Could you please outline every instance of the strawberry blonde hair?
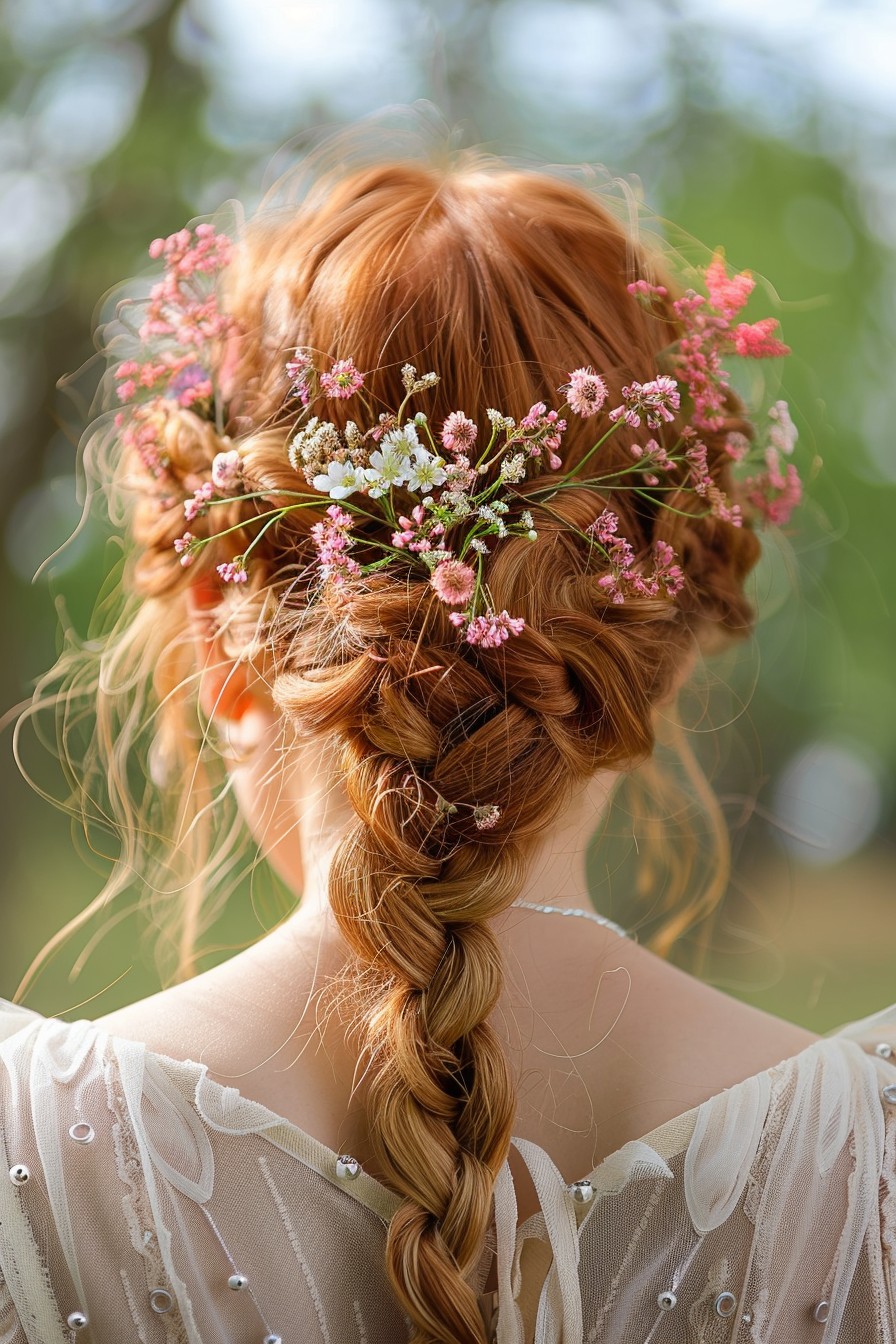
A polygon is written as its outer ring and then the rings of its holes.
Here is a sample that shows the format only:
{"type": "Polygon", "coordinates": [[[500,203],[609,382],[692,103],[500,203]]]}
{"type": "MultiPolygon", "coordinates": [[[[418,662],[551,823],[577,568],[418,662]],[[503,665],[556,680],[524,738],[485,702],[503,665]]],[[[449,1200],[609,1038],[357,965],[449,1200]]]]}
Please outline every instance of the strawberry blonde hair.
{"type": "MultiPolygon", "coordinates": [[[[324,509],[289,513],[266,532],[245,590],[232,596],[227,633],[234,655],[252,662],[270,683],[286,731],[328,740],[355,815],[330,868],[328,899],[354,957],[352,1019],[370,1063],[371,1142],[382,1177],[404,1199],[389,1225],[386,1254],[391,1283],[422,1344],[485,1344],[471,1273],[481,1254],[496,1176],[508,1153],[517,1102],[511,1068],[489,1020],[502,991],[503,957],[489,920],[514,902],[523,881],[529,843],[559,817],[572,792],[598,770],[649,771],[656,738],[655,706],[672,692],[689,653],[747,635],[754,617],[742,586],[760,551],[754,531],[711,517],[691,490],[667,496],[668,510],[639,493],[581,485],[536,508],[537,542],[509,536],[486,562],[494,605],[526,618],[523,633],[495,650],[464,644],[421,578],[380,574],[334,598],[309,603],[310,527],[324,509]],[[676,601],[634,594],[613,605],[577,535],[608,505],[638,554],[660,539],[672,545],[687,578],[676,601]],[[492,830],[475,829],[470,805],[445,818],[439,800],[501,808],[492,830]]],[[[246,476],[262,494],[296,486],[285,449],[294,415],[283,365],[297,345],[355,361],[373,398],[388,407],[401,400],[401,367],[408,361],[441,374],[425,408],[435,424],[460,407],[480,423],[491,406],[519,417],[538,399],[551,404],[570,369],[589,364],[605,378],[616,402],[623,384],[653,378],[678,332],[670,306],[647,311],[625,288],[635,278],[665,278],[594,192],[564,177],[461,152],[440,166],[407,158],[317,171],[305,196],[269,201],[239,231],[235,257],[224,277],[223,303],[243,331],[230,370],[230,435],[239,441],[246,476]]],[[[121,611],[88,679],[70,674],[60,702],[93,687],[98,714],[91,758],[112,782],[111,808],[126,847],[113,885],[123,886],[140,861],[140,837],[155,829],[177,835],[183,879],[153,882],[181,914],[178,975],[192,974],[210,874],[220,903],[226,866],[245,839],[215,810],[220,781],[195,709],[195,676],[185,594],[197,571],[210,575],[226,555],[209,546],[188,574],[176,563],[171,544],[183,530],[182,496],[160,512],[156,498],[132,499],[136,464],[114,460],[116,440],[107,423],[88,440],[87,457],[112,490],[134,541],[121,582],[121,611]],[[148,826],[146,814],[168,790],[136,791],[126,780],[126,756],[141,733],[191,787],[174,800],[174,815],[148,826]]],[[[168,427],[168,457],[187,494],[221,447],[217,432],[189,411],[176,410],[168,427]]],[[[728,430],[750,430],[732,397],[725,426],[705,436],[710,472],[723,490],[737,498],[723,441],[728,430]]],[[[631,464],[630,446],[652,432],[625,426],[606,443],[602,471],[631,464]]],[[[591,424],[574,416],[564,442],[564,470],[572,470],[594,440],[591,424]]],[[[664,953],[695,916],[677,903],[654,946],[664,953]]],[[[269,504],[234,500],[226,525],[247,524],[269,504]]],[[[720,856],[707,905],[718,898],[726,873],[724,822],[715,826],[720,856]]]]}

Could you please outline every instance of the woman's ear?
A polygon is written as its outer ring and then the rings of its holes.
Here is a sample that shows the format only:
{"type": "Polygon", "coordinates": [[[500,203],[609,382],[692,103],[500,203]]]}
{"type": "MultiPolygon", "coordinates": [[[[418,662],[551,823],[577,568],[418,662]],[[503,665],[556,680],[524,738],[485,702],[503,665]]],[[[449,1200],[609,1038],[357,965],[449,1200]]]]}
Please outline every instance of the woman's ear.
{"type": "Polygon", "coordinates": [[[221,602],[221,588],[204,575],[187,589],[187,602],[199,673],[199,704],[204,716],[217,724],[238,723],[254,712],[261,712],[272,708],[265,686],[248,665],[229,656],[225,650],[213,612],[221,602]]]}
{"type": "Polygon", "coordinates": [[[199,679],[198,699],[203,715],[214,724],[218,748],[232,778],[241,813],[263,853],[297,895],[303,890],[304,868],[296,804],[285,779],[279,715],[275,709],[267,685],[245,661],[235,660],[226,650],[214,612],[221,604],[221,589],[212,578],[202,577],[193,582],[187,592],[188,613],[193,635],[199,679]]]}

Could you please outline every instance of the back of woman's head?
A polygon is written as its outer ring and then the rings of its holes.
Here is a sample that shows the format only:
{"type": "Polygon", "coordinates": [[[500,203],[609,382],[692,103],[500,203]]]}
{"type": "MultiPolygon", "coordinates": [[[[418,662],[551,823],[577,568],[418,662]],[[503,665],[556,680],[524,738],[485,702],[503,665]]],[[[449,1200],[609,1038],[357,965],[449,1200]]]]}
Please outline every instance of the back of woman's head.
{"type": "MultiPolygon", "coordinates": [[[[388,1227],[387,1259],[393,1285],[424,1341],[483,1341],[483,1328],[469,1277],[480,1253],[497,1174],[508,1152],[515,1112],[515,1082],[490,1020],[502,987],[502,957],[490,920],[514,901],[524,874],[528,842],[556,820],[573,790],[601,768],[631,770],[650,757],[654,744],[654,707],[672,691],[690,650],[747,634],[753,616],[742,585],[760,550],[754,531],[728,520],[670,471],[658,493],[624,475],[647,442],[672,443],[685,423],[684,413],[658,428],[623,422],[576,481],[576,468],[596,440],[592,421],[571,415],[562,450],[566,489],[545,497],[552,469],[515,487],[534,513],[536,540],[517,532],[493,543],[481,560],[491,602],[525,622],[517,635],[493,647],[464,640],[423,572],[399,561],[355,583],[318,589],[311,530],[328,504],[269,515],[297,479],[286,453],[297,412],[283,365],[299,347],[323,368],[348,357],[365,373],[365,394],[375,406],[394,409],[403,398],[402,368],[409,362],[441,376],[424,403],[430,425],[461,409],[480,425],[494,408],[520,418],[536,403],[558,404],[557,390],[578,366],[600,373],[614,406],[627,385],[656,378],[682,332],[660,274],[595,194],[566,179],[462,156],[448,168],[401,162],[326,172],[300,202],[264,208],[242,228],[222,285],[223,305],[236,323],[222,371],[229,419],[217,428],[188,410],[172,408],[165,432],[165,490],[132,450],[118,473],[139,496],[132,520],[136,546],[127,581],[139,601],[141,629],[157,651],[156,686],[169,753],[191,749],[179,687],[189,678],[187,590],[259,531],[249,581],[221,598],[238,600],[240,619],[230,626],[234,656],[250,658],[267,678],[290,731],[327,739],[355,815],[329,870],[329,897],[335,917],[357,960],[356,1019],[370,1066],[370,1133],[379,1170],[404,1201],[388,1227]],[[633,590],[614,602],[605,554],[586,543],[588,525],[610,507],[636,557],[669,542],[685,576],[677,594],[633,590]],[[183,530],[183,500],[207,475],[223,438],[239,447],[244,494],[191,525],[196,536],[237,529],[206,547],[188,569],[176,564],[171,545],[183,530]],[[627,286],[644,278],[658,284],[642,304],[627,286]]],[[[702,435],[708,472],[718,489],[735,499],[730,432],[751,433],[734,398],[726,394],[723,413],[702,435]]],[[[363,535],[387,543],[393,525],[371,504],[363,535]]],[[[325,413],[343,431],[353,405],[336,397],[325,413]]]]}

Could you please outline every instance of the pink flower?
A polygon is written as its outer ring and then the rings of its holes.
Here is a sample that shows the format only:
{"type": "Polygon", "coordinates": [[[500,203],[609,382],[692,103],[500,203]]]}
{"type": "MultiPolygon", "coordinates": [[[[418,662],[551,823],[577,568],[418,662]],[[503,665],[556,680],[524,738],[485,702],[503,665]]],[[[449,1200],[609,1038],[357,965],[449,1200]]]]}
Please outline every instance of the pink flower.
{"type": "Polygon", "coordinates": [[[749,270],[728,278],[723,255],[719,250],[714,256],[712,261],[705,271],[705,277],[711,305],[728,321],[743,308],[754,288],[755,283],[749,270]]]}
{"type": "Polygon", "coordinates": [[[400,515],[398,519],[400,530],[392,533],[392,544],[400,549],[406,548],[414,552],[428,551],[432,548],[431,538],[442,535],[445,529],[443,524],[431,517],[423,505],[419,504],[413,508],[410,518],[400,515]]]}
{"type": "Polygon", "coordinates": [[[559,390],[565,392],[568,404],[573,412],[583,418],[588,418],[601,410],[608,396],[608,390],[604,379],[588,366],[574,370],[569,377],[569,384],[559,390]]]}
{"type": "Polygon", "coordinates": [[[450,414],[443,423],[441,434],[441,441],[446,450],[455,454],[461,453],[466,454],[472,449],[478,434],[478,426],[460,411],[455,411],[450,414]]]}
{"type": "Polygon", "coordinates": [[[316,546],[319,571],[323,580],[331,580],[337,584],[342,584],[346,576],[360,574],[360,566],[348,553],[355,543],[349,533],[354,524],[353,516],[337,504],[331,504],[326,511],[328,521],[318,521],[311,529],[311,536],[316,546]]]}
{"type": "Polygon", "coordinates": [[[239,453],[236,449],[216,454],[212,462],[211,473],[212,484],[220,491],[231,491],[240,483],[241,475],[241,458],[239,453]]]}
{"type": "Polygon", "coordinates": [[[621,418],[632,427],[639,427],[642,415],[650,428],[659,428],[663,422],[671,422],[680,406],[680,395],[676,379],[662,375],[644,384],[636,382],[622,389],[624,404],[612,410],[608,418],[615,422],[621,418]]]}
{"type": "Polygon", "coordinates": [[[590,524],[585,528],[586,532],[592,535],[601,543],[606,543],[612,540],[618,531],[619,522],[618,515],[605,508],[602,513],[590,524]]]}
{"type": "Polygon", "coordinates": [[[467,620],[464,637],[470,644],[485,648],[497,648],[508,639],[511,634],[519,636],[525,625],[523,618],[512,617],[506,610],[496,613],[489,608],[483,615],[476,616],[468,620],[464,613],[451,613],[449,618],[453,624],[460,626],[467,620]]]}
{"type": "Polygon", "coordinates": [[[181,407],[188,408],[197,401],[211,398],[213,391],[212,382],[206,370],[199,363],[188,363],[172,378],[166,393],[178,402],[181,407]]]}
{"type": "Polygon", "coordinates": [[[661,540],[656,540],[654,544],[655,566],[653,580],[663,585],[670,596],[676,595],[685,585],[685,576],[679,564],[675,563],[676,558],[675,553],[671,545],[661,540]]]}
{"type": "Polygon", "coordinates": [[[771,334],[780,326],[776,318],[764,318],[752,324],[740,323],[733,333],[735,352],[742,357],[760,359],[786,356],[791,352],[789,347],[771,334]]]}
{"type": "Polygon", "coordinates": [[[783,470],[778,450],[771,445],[766,451],[767,471],[744,479],[743,484],[748,502],[773,525],[785,525],[802,497],[802,484],[795,465],[790,461],[783,470]]]}
{"type": "Polygon", "coordinates": [[[473,569],[461,561],[453,559],[441,561],[435,568],[431,576],[430,583],[440,599],[446,604],[456,606],[466,604],[471,597],[475,586],[476,575],[473,569]]]}
{"type": "Polygon", "coordinates": [[[215,569],[223,582],[237,584],[245,583],[248,579],[244,557],[238,556],[231,561],[219,564],[215,569]]]}
{"type": "Polygon", "coordinates": [[[127,379],[119,383],[117,390],[118,398],[123,402],[129,401],[133,396],[136,390],[136,382],[132,379],[127,379]]]}
{"type": "Polygon", "coordinates": [[[726,454],[735,462],[740,462],[747,455],[750,445],[748,438],[743,434],[737,431],[732,431],[725,438],[724,446],[726,454]]]}
{"type": "Polygon", "coordinates": [[[473,818],[477,829],[482,830],[490,830],[496,825],[501,816],[501,810],[495,805],[479,805],[473,808],[473,818]]]}
{"type": "Polygon", "coordinates": [[[330,371],[320,376],[320,386],[328,398],[347,399],[360,390],[364,382],[364,377],[358,370],[351,359],[334,361],[330,371]]]}
{"type": "Polygon", "coordinates": [[[528,443],[528,455],[532,458],[545,457],[551,471],[559,471],[562,466],[562,461],[558,454],[567,425],[566,421],[560,418],[556,410],[547,411],[545,403],[540,401],[532,406],[525,417],[520,421],[519,429],[524,431],[523,435],[512,435],[513,441],[528,443]]]}
{"type": "Polygon", "coordinates": [[[643,279],[639,279],[626,286],[628,292],[634,296],[649,299],[656,297],[665,297],[668,292],[667,287],[660,285],[654,285],[643,279]]]}
{"type": "Polygon", "coordinates": [[[192,522],[207,511],[207,505],[214,496],[215,490],[211,481],[207,481],[194,491],[193,497],[184,502],[184,514],[187,522],[192,522]]]}
{"type": "Polygon", "coordinates": [[[304,406],[307,406],[310,400],[310,391],[308,385],[308,376],[312,368],[311,358],[304,350],[296,349],[294,357],[285,364],[285,371],[291,382],[288,396],[298,397],[304,406]]]}
{"type": "Polygon", "coordinates": [[[174,550],[180,557],[180,564],[185,568],[191,564],[195,558],[194,553],[194,548],[195,538],[193,534],[187,531],[182,536],[174,540],[174,550]]]}

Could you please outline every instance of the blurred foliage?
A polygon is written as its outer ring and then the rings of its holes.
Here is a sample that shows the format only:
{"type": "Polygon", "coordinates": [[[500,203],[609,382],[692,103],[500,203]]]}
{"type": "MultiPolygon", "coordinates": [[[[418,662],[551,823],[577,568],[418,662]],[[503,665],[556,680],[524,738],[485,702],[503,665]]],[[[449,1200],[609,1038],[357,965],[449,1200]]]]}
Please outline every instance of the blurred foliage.
{"type": "MultiPolygon", "coordinates": [[[[175,5],[136,0],[7,0],[0,54],[0,425],[6,486],[2,498],[5,628],[13,632],[0,675],[3,707],[15,705],[56,655],[59,615],[83,633],[108,561],[104,529],[94,520],[33,585],[30,576],[76,524],[75,447],[98,370],[86,368],[65,399],[55,382],[90,359],[96,305],[109,287],[144,267],[147,242],[235,195],[250,208],[264,186],[301,151],[300,131],[367,112],[390,98],[430,97],[489,149],[558,161],[587,160],[644,185],[649,205],[688,234],[775,283],[786,338],[794,349],[783,387],[799,424],[801,471],[815,455],[822,461],[790,535],[769,548],[754,583],[762,615],[756,643],[721,664],[713,706],[693,705],[694,739],[716,782],[735,835],[736,870],[708,976],[732,992],[821,1030],[894,998],[888,961],[877,955],[896,929],[893,906],[896,731],[890,523],[896,478],[887,352],[893,340],[894,236],[874,164],[892,147],[894,120],[830,90],[807,56],[782,58],[759,22],[734,34],[711,26],[699,5],[453,1],[439,8],[404,0],[348,8],[365,22],[344,49],[309,40],[309,24],[327,25],[323,9],[298,0],[244,7],[235,0],[175,5]],[[300,51],[294,27],[314,57],[286,78],[288,54],[300,51]],[[820,873],[827,893],[824,918],[807,899],[820,873]],[[549,40],[569,66],[547,77],[549,40]],[[794,911],[831,938],[805,940],[794,911]],[[838,918],[859,933],[844,942],[838,918]],[[379,32],[381,50],[361,50],[379,32]]],[[[73,842],[68,821],[31,791],[16,771],[7,734],[2,758],[6,871],[0,990],[9,997],[36,950],[101,887],[104,864],[73,842]]],[[[150,951],[139,943],[139,921],[130,916],[111,932],[74,985],[66,977],[83,939],[61,952],[28,1000],[43,1011],[66,1011],[115,984],[84,1012],[109,1011],[156,988],[150,951]]],[[[258,934],[285,907],[284,893],[258,888],[227,910],[210,961],[258,934]]],[[[31,750],[27,760],[43,788],[61,787],[50,753],[31,750]]],[[[624,891],[616,888],[606,911],[624,920],[624,891]]],[[[846,5],[816,7],[848,18],[846,5]]]]}

